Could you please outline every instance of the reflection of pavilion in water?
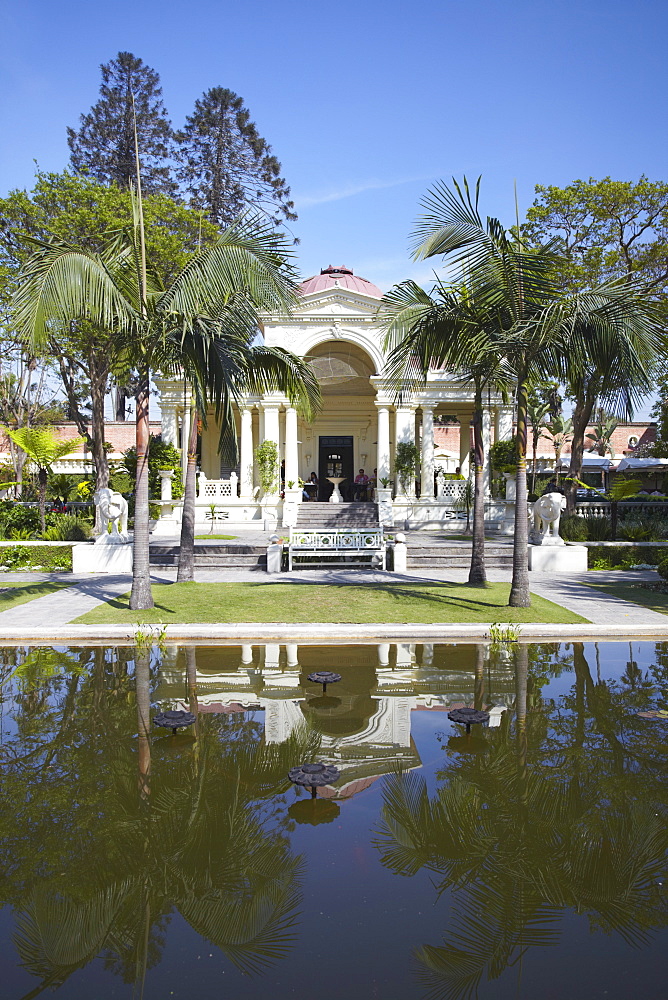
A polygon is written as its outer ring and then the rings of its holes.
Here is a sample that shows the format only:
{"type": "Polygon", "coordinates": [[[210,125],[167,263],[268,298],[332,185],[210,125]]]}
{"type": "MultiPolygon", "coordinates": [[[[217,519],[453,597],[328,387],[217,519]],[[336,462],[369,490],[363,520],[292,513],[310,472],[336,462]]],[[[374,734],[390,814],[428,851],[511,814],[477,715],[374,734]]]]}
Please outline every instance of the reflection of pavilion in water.
{"type": "MultiPolygon", "coordinates": [[[[497,658],[492,664],[486,646],[481,657],[475,646],[432,644],[425,643],[327,647],[271,644],[196,648],[197,698],[200,712],[265,711],[264,727],[266,743],[282,743],[305,722],[314,724],[322,735],[322,754],[338,764],[347,782],[388,772],[400,763],[404,768],[418,767],[421,762],[411,734],[411,713],[422,711],[442,712],[445,726],[447,710],[467,704],[491,709],[490,725],[498,725],[501,713],[515,701],[513,663],[497,658]],[[342,674],[342,680],[329,688],[325,699],[319,686],[307,681],[308,673],[331,668],[342,674]]],[[[158,699],[162,707],[181,705],[185,665],[184,651],[173,649],[163,658],[158,699]]]]}

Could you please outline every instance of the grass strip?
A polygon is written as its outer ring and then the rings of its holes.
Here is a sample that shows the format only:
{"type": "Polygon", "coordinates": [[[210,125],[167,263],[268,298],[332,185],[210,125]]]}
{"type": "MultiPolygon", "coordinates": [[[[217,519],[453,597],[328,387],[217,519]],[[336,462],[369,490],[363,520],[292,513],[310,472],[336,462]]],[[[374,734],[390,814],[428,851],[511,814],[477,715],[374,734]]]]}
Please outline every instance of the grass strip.
{"type": "Polygon", "coordinates": [[[68,583],[40,582],[31,584],[15,583],[0,583],[0,612],[4,611],[70,586],[68,583]]]}
{"type": "Polygon", "coordinates": [[[532,595],[532,608],[511,608],[507,606],[510,584],[494,583],[482,589],[454,583],[414,584],[355,584],[267,583],[241,582],[237,583],[181,583],[153,586],[155,608],[133,612],[128,609],[128,595],[113,599],[76,619],[77,624],[116,624],[139,623],[189,624],[268,623],[396,624],[479,623],[537,623],[564,624],[587,623],[586,619],[536,595],[532,595]]]}
{"type": "Polygon", "coordinates": [[[659,613],[668,615],[668,594],[649,590],[639,584],[629,583],[587,583],[586,586],[602,591],[606,594],[652,610],[659,613]]]}

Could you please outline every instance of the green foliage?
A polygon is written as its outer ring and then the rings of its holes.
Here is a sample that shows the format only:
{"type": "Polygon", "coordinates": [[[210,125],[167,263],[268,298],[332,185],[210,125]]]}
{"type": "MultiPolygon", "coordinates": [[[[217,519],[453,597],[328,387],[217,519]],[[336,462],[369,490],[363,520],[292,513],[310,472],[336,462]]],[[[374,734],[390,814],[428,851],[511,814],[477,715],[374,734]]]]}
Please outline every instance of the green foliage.
{"type": "Polygon", "coordinates": [[[657,294],[665,288],[668,269],[668,183],[652,182],[643,175],[637,182],[613,181],[610,177],[576,181],[564,188],[536,185],[537,197],[527,213],[527,221],[523,229],[529,240],[543,242],[555,237],[560,238],[567,253],[559,258],[558,267],[561,281],[569,290],[580,290],[629,273],[637,274],[657,294]]]}
{"type": "Polygon", "coordinates": [[[663,555],[661,559],[657,565],[657,570],[659,574],[664,580],[668,580],[668,555],[663,555]]]}
{"type": "Polygon", "coordinates": [[[47,496],[51,499],[64,503],[74,500],[79,499],[78,492],[78,487],[81,480],[79,477],[73,475],[59,474],[52,474],[49,479],[47,492],[47,496]]]}
{"type": "Polygon", "coordinates": [[[51,465],[59,459],[75,451],[81,443],[83,439],[79,437],[63,440],[56,437],[53,431],[46,427],[22,427],[17,429],[3,428],[4,432],[27,454],[29,458],[40,470],[44,469],[48,471],[51,465]]]}
{"type": "MultiPolygon", "coordinates": [[[[163,441],[161,436],[151,435],[149,445],[149,494],[151,498],[156,500],[160,498],[160,482],[159,469],[173,469],[175,474],[172,480],[172,495],[175,500],[183,496],[183,489],[181,467],[181,454],[174,446],[163,441]]],[[[129,485],[133,485],[136,480],[137,461],[136,456],[136,448],[133,446],[123,453],[123,462],[115,474],[119,476],[124,473],[129,479],[129,485]]],[[[123,484],[128,485],[128,478],[119,481],[123,484]]]]}
{"type": "Polygon", "coordinates": [[[641,564],[656,565],[665,557],[665,549],[651,546],[617,546],[608,545],[588,547],[588,568],[601,570],[612,569],[628,569],[632,566],[641,564]]]}
{"type": "Polygon", "coordinates": [[[662,536],[659,523],[655,519],[640,517],[626,517],[620,522],[619,529],[619,533],[624,541],[654,541],[659,540],[662,536]]]}
{"type": "Polygon", "coordinates": [[[415,480],[416,473],[420,463],[420,449],[414,444],[410,442],[398,442],[396,449],[394,468],[395,473],[402,487],[405,492],[412,488],[415,480]]]}
{"type": "Polygon", "coordinates": [[[261,489],[264,495],[269,495],[275,492],[278,487],[279,470],[278,465],[278,447],[275,441],[269,440],[265,440],[255,451],[255,457],[261,489]]]}
{"type": "Polygon", "coordinates": [[[607,541],[611,535],[611,522],[609,518],[603,516],[601,517],[586,517],[587,539],[591,541],[607,541]]]}
{"type": "Polygon", "coordinates": [[[489,449],[490,460],[493,469],[497,472],[507,472],[514,473],[517,466],[517,457],[516,440],[514,436],[511,440],[496,441],[489,449]]]}
{"type": "Polygon", "coordinates": [[[23,546],[18,545],[4,546],[0,547],[0,566],[6,570],[17,570],[21,569],[34,570],[41,570],[48,572],[72,570],[72,549],[68,546],[23,546]]]}
{"type": "Polygon", "coordinates": [[[568,541],[584,541],[589,540],[587,525],[588,519],[578,515],[565,514],[560,520],[560,533],[563,538],[568,541]]]}
{"type": "Polygon", "coordinates": [[[0,537],[10,539],[15,536],[15,532],[27,533],[30,538],[39,531],[40,525],[39,511],[37,507],[28,507],[5,500],[0,500],[0,537]]]}
{"type": "Polygon", "coordinates": [[[91,538],[93,526],[88,519],[80,515],[58,514],[51,514],[48,519],[49,525],[43,535],[44,540],[53,541],[85,541],[91,538]]]}

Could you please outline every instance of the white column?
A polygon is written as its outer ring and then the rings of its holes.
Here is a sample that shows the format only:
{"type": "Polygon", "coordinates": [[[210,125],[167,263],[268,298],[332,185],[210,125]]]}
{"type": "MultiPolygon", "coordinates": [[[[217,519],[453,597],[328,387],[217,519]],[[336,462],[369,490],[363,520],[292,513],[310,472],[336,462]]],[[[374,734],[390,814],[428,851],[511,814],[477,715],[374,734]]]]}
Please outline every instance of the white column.
{"type": "MultiPolygon", "coordinates": [[[[293,668],[299,666],[298,653],[298,644],[292,643],[286,644],[287,664],[288,668],[293,668]]],[[[287,461],[286,463],[286,470],[287,468],[287,461]]]]}
{"type": "Polygon", "coordinates": [[[460,429],[460,447],[459,464],[461,474],[468,479],[470,462],[471,438],[470,422],[471,418],[469,413],[464,415],[459,415],[460,429]]]}
{"type": "Polygon", "coordinates": [[[491,435],[491,410],[487,407],[483,409],[482,426],[482,440],[484,452],[483,481],[483,488],[485,497],[490,496],[490,484],[491,472],[490,457],[491,435]]]}
{"type": "Polygon", "coordinates": [[[495,441],[511,440],[513,428],[513,406],[498,406],[495,410],[495,441]]]}
{"type": "Polygon", "coordinates": [[[298,455],[297,432],[297,410],[293,407],[287,407],[285,417],[285,481],[286,489],[291,481],[297,484],[298,476],[298,455]]]}
{"type": "MultiPolygon", "coordinates": [[[[279,445],[279,404],[264,403],[263,406],[264,419],[263,424],[263,441],[271,441],[275,442],[277,449],[277,453],[280,457],[279,445]]],[[[276,494],[280,493],[280,480],[279,476],[280,464],[280,458],[277,458],[276,479],[276,494]]]]}
{"type": "Polygon", "coordinates": [[[377,484],[379,488],[381,486],[380,479],[390,477],[390,448],[389,425],[389,410],[387,406],[379,406],[377,412],[377,484]]]}
{"type": "Polygon", "coordinates": [[[429,406],[422,406],[422,439],[421,444],[422,448],[421,459],[421,499],[433,499],[434,495],[434,437],[433,408],[429,406]]]}
{"type": "Polygon", "coordinates": [[[245,500],[251,500],[253,493],[253,446],[252,411],[247,407],[241,408],[240,460],[240,499],[245,500]]]}
{"type": "MultiPolygon", "coordinates": [[[[414,408],[402,407],[397,407],[395,414],[395,457],[399,443],[407,443],[414,444],[415,424],[415,413],[414,408]]],[[[398,476],[395,476],[395,495],[406,495],[404,490],[399,480],[398,476]]],[[[411,481],[407,484],[409,495],[414,494],[414,476],[411,481]]]]}
{"type": "Polygon", "coordinates": [[[178,423],[177,408],[175,404],[161,402],[161,437],[164,442],[178,448],[178,423]]]}

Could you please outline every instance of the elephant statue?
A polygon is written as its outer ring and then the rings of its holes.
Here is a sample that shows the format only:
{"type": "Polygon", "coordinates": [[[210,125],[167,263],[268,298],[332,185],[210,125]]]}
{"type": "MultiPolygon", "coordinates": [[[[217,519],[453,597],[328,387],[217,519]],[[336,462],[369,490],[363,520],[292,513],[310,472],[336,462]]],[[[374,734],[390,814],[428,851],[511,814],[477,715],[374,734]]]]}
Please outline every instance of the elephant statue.
{"type": "Polygon", "coordinates": [[[532,510],[533,518],[533,527],[531,532],[530,541],[537,545],[565,545],[564,541],[559,534],[559,526],[561,514],[566,507],[567,501],[563,494],[556,492],[551,492],[542,496],[534,502],[532,510]]]}
{"type": "Polygon", "coordinates": [[[109,488],[103,488],[96,492],[93,498],[99,512],[101,533],[96,540],[96,544],[122,544],[128,541],[127,529],[128,519],[128,504],[124,497],[119,493],[109,488]]]}

